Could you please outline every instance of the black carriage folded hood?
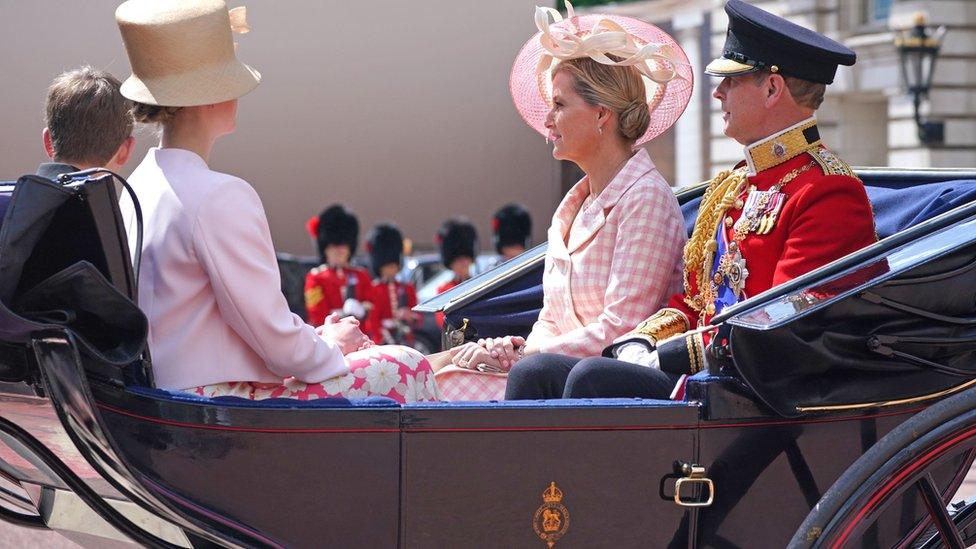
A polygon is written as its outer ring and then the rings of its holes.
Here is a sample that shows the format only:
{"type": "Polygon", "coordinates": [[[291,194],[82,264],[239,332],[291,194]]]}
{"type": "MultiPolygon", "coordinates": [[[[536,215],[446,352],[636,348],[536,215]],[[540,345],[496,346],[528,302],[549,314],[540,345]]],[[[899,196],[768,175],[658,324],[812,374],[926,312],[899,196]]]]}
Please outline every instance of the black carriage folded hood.
{"type": "Polygon", "coordinates": [[[905,404],[935,398],[976,383],[976,289],[976,202],[960,207],[735,306],[712,321],[731,325],[730,341],[736,369],[763,400],[782,415],[905,404]]]}

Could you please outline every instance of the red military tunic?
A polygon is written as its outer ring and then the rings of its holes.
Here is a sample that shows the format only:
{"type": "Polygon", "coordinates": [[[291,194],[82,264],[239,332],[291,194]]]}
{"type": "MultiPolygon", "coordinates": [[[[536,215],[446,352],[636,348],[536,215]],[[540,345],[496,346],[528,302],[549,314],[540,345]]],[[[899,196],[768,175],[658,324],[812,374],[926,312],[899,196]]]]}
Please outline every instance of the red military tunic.
{"type": "MultiPolygon", "coordinates": [[[[738,264],[744,282],[737,296],[737,302],[758,294],[871,244],[877,240],[871,207],[862,183],[848,166],[820,143],[814,119],[747,147],[747,160],[712,180],[703,200],[693,235],[685,250],[685,291],[670,298],[667,307],[648,318],[631,333],[618,340],[614,348],[629,341],[643,340],[654,344],[686,331],[706,325],[722,306],[715,291],[733,287],[729,274],[738,264]],[[745,231],[748,219],[740,220],[751,208],[761,220],[764,210],[755,207],[762,193],[750,200],[750,194],[774,190],[776,185],[781,195],[769,201],[780,203],[761,230],[745,231]],[[722,260],[718,238],[722,238],[726,250],[740,250],[741,261],[722,260]],[[718,273],[714,267],[723,265],[732,267],[718,273]]],[[[689,350],[689,363],[684,371],[694,373],[703,366],[703,353],[693,351],[707,342],[699,333],[680,345],[689,350]]]]}
{"type": "Polygon", "coordinates": [[[399,282],[395,280],[383,281],[378,279],[373,282],[371,290],[371,302],[373,306],[370,312],[366,328],[367,335],[376,342],[383,342],[382,332],[383,322],[395,318],[398,310],[404,309],[408,311],[418,304],[415,288],[412,284],[399,282]]]}
{"type": "Polygon", "coordinates": [[[311,270],[306,277],[304,294],[307,313],[307,322],[315,327],[321,325],[328,314],[336,312],[342,315],[343,307],[346,299],[352,298],[360,301],[367,310],[371,307],[372,284],[370,276],[365,269],[354,267],[330,267],[325,264],[311,270]]]}
{"type": "Polygon", "coordinates": [[[443,293],[457,286],[463,281],[465,281],[458,277],[456,277],[451,280],[440,285],[437,289],[437,294],[443,293]]]}
{"type": "MultiPolygon", "coordinates": [[[[438,295],[443,293],[457,286],[462,282],[465,281],[456,276],[453,279],[438,286],[437,291],[438,295]]],[[[435,316],[436,324],[443,329],[445,321],[445,317],[443,312],[438,312],[435,316]]]]}

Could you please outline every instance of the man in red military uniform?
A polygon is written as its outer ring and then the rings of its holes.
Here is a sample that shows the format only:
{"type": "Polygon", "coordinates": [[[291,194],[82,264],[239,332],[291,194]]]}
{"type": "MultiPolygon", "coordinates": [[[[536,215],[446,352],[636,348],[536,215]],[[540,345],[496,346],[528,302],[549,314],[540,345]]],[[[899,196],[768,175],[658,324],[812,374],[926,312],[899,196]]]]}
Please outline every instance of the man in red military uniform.
{"type": "Polygon", "coordinates": [[[436,235],[436,239],[439,245],[443,265],[454,272],[454,277],[437,288],[437,294],[442,293],[456,286],[470,277],[470,271],[475,259],[477,236],[475,226],[463,218],[459,217],[450,219],[444,222],[436,235]]]}
{"type": "Polygon", "coordinates": [[[415,322],[415,316],[411,309],[418,303],[414,285],[395,279],[401,268],[403,251],[403,235],[394,224],[379,224],[373,230],[367,240],[373,274],[377,277],[373,280],[371,300],[373,307],[370,312],[365,332],[376,342],[382,344],[402,343],[408,345],[412,343],[412,327],[415,322]],[[406,336],[405,340],[398,340],[394,335],[400,329],[406,336]]]}
{"type": "Polygon", "coordinates": [[[708,65],[706,73],[724,78],[712,96],[721,102],[726,135],[744,145],[745,160],[714,178],[706,189],[691,237],[684,251],[684,293],[673,296],[665,306],[607,349],[604,357],[583,359],[546,355],[520,361],[510,374],[506,398],[611,397],[667,398],[681,377],[703,369],[706,339],[697,329],[726,307],[762,292],[876,242],[872,210],[862,184],[849,167],[822,143],[814,114],[839,65],[853,65],[855,53],[839,43],[739,0],[729,0],[725,7],[730,21],[723,56],[708,65]]]}
{"type": "Polygon", "coordinates": [[[361,321],[365,321],[369,309],[372,290],[371,278],[365,269],[351,266],[349,262],[357,247],[359,231],[359,223],[355,216],[344,206],[336,204],[326,208],[319,216],[308,220],[307,228],[315,242],[323,264],[311,270],[306,277],[304,294],[307,313],[307,322],[315,326],[321,325],[329,314],[334,313],[344,316],[353,316],[361,321]]]}

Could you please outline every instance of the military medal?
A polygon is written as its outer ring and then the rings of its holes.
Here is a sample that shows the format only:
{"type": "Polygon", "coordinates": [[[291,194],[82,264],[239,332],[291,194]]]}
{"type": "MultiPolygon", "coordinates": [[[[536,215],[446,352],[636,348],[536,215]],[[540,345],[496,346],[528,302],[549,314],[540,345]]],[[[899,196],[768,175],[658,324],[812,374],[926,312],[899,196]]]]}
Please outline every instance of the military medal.
{"type": "MultiPolygon", "coordinates": [[[[718,259],[718,266],[711,282],[715,289],[724,282],[738,299],[744,295],[745,284],[749,274],[741,249],[741,243],[750,232],[759,235],[769,234],[774,228],[787,197],[780,189],[816,164],[811,162],[786,174],[780,181],[766,191],[758,191],[751,186],[742,208],[743,212],[738,221],[734,224],[732,238],[723,254],[718,259]]],[[[725,234],[720,232],[719,238],[725,238],[725,234]]],[[[717,295],[717,291],[713,290],[710,294],[717,295]]],[[[726,220],[731,219],[726,215],[726,220]]]]}
{"type": "Polygon", "coordinates": [[[745,282],[749,274],[745,259],[742,255],[739,246],[734,242],[730,243],[728,252],[721,257],[716,274],[716,282],[720,284],[724,280],[737,297],[741,296],[745,287],[745,282]]]}

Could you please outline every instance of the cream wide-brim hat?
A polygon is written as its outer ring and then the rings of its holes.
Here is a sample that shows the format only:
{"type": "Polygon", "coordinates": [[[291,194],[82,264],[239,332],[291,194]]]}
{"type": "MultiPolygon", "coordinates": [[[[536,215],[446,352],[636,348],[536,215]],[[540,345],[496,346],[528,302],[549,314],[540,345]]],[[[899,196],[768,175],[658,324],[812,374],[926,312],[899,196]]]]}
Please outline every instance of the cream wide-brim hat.
{"type": "MultiPolygon", "coordinates": [[[[239,98],[254,89],[261,81],[260,73],[237,59],[232,33],[232,16],[223,0],[128,0],[118,7],[115,14],[133,73],[121,86],[121,93],[130,100],[156,106],[183,107],[213,104],[239,98]]],[[[235,32],[247,32],[243,8],[234,8],[235,32]]]]}

